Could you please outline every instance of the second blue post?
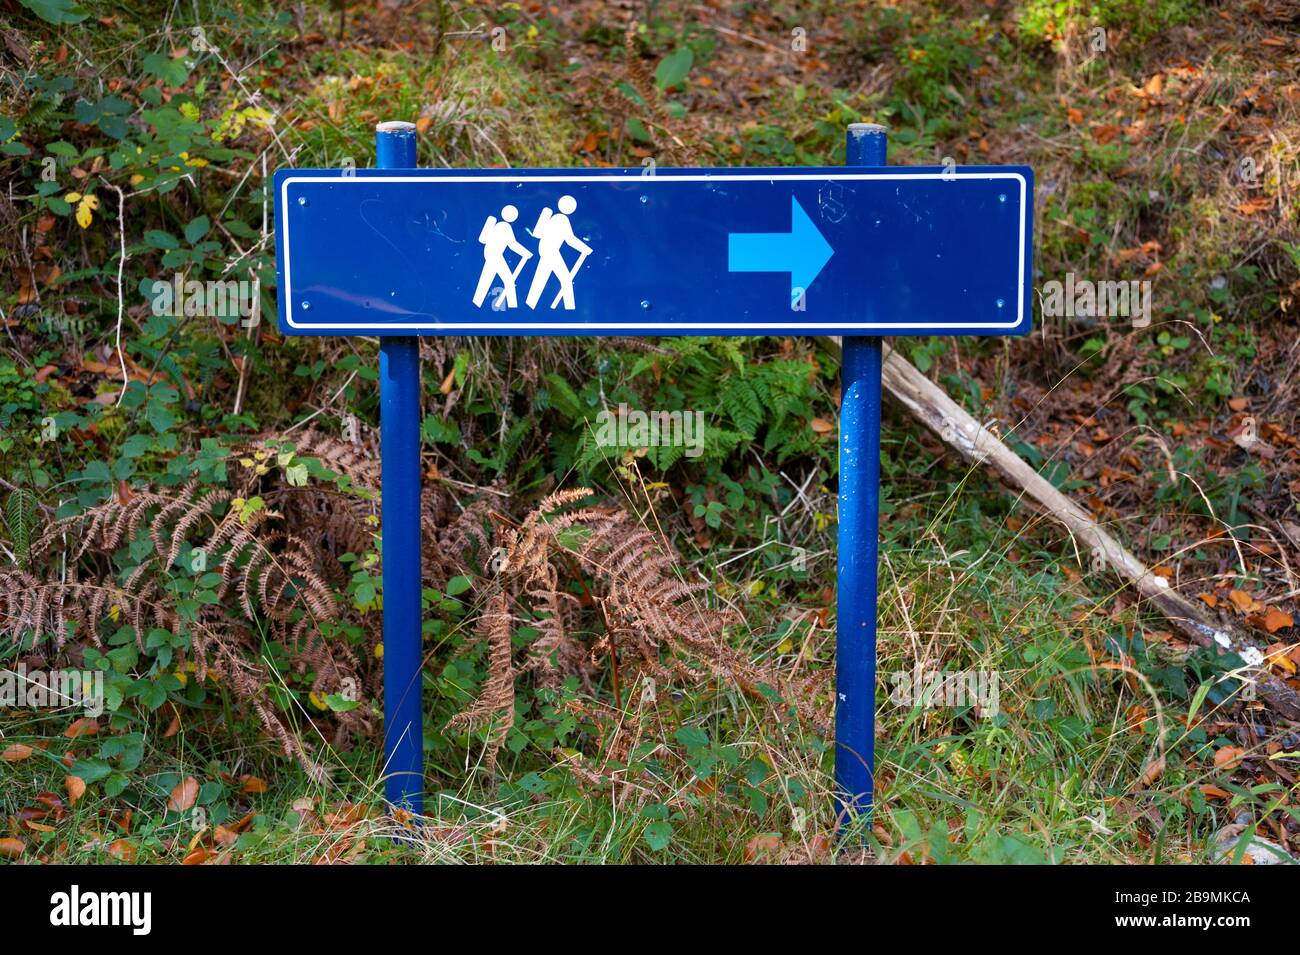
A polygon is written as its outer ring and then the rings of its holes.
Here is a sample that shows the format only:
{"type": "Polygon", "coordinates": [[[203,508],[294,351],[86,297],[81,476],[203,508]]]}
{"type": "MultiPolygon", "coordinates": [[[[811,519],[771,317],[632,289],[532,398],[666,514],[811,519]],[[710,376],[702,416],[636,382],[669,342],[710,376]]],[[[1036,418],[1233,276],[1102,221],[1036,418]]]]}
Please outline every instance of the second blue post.
{"type": "MultiPolygon", "coordinates": [[[[390,806],[419,814],[423,813],[423,744],[420,514],[421,504],[420,426],[421,386],[417,337],[383,337],[380,341],[380,410],[381,414],[384,672],[385,797],[390,806]]],[[[385,122],[376,127],[377,168],[412,169],[417,166],[416,129],[410,122],[385,122]]]]}
{"type": "MultiPolygon", "coordinates": [[[[867,823],[873,799],[876,655],[877,585],[882,343],[880,337],[845,336],[842,340],[838,523],[835,776],[838,820],[842,826],[858,817],[867,823]]],[[[852,124],[847,132],[847,166],[885,166],[887,139],[885,127],[874,124],[852,124]]]]}

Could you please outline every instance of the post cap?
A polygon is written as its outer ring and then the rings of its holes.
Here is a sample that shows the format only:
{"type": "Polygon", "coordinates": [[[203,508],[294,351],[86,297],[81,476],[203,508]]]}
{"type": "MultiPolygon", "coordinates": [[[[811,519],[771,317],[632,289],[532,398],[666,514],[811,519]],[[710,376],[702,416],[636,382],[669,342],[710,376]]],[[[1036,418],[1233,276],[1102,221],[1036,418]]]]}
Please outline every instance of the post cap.
{"type": "Polygon", "coordinates": [[[889,130],[884,124],[859,122],[849,124],[848,131],[856,134],[885,133],[889,130]]]}
{"type": "Polygon", "coordinates": [[[377,124],[375,128],[378,133],[398,133],[415,131],[416,127],[414,123],[403,121],[386,121],[377,124]]]}

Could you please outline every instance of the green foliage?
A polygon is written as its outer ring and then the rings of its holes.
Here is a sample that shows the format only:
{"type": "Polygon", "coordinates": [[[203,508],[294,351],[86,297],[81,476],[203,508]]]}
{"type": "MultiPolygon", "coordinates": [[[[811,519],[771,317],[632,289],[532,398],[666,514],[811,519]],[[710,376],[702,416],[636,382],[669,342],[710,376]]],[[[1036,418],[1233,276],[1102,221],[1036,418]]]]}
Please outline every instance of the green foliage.
{"type": "Polygon", "coordinates": [[[662,90],[667,90],[681,85],[685,79],[694,63],[694,53],[688,45],[679,48],[661,60],[655,71],[655,83],[662,90]]]}
{"type": "Polygon", "coordinates": [[[16,488],[8,495],[4,516],[9,538],[12,543],[14,554],[20,567],[26,564],[36,527],[36,515],[38,503],[35,495],[31,490],[24,488],[16,488]]]}
{"type": "Polygon", "coordinates": [[[1040,41],[1063,35],[1068,24],[1085,29],[1091,26],[1124,27],[1140,42],[1150,39],[1168,28],[1190,21],[1202,12],[1201,5],[1194,0],[1027,0],[1018,10],[1017,25],[1023,37],[1040,41]]]}
{"type": "Polygon", "coordinates": [[[47,22],[55,25],[79,23],[86,18],[89,14],[76,5],[75,0],[20,0],[22,5],[47,22]]]}

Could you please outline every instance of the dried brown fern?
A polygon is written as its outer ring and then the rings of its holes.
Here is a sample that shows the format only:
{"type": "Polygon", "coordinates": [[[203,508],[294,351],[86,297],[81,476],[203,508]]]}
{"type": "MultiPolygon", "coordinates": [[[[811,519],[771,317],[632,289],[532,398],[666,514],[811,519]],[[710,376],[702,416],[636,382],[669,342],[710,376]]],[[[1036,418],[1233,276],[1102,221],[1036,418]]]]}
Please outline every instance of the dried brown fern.
{"type": "MultiPolygon", "coordinates": [[[[822,728],[827,721],[826,707],[815,702],[822,688],[816,680],[800,683],[772,669],[760,667],[725,640],[725,630],[737,619],[730,613],[705,606],[699,595],[709,587],[705,582],[685,582],[678,574],[679,560],[662,539],[621,508],[572,507],[591,495],[587,489],[573,489],[548,495],[517,525],[498,520],[493,564],[495,592],[481,626],[490,646],[488,676],[481,697],[449,723],[454,728],[482,727],[491,716],[497,720],[486,744],[486,763],[491,767],[514,717],[513,682],[519,674],[532,674],[537,685],[554,687],[574,674],[590,689],[597,656],[607,659],[626,685],[635,688],[647,681],[696,684],[711,678],[739,687],[766,705],[765,684],[784,694],[800,714],[822,728]],[[570,621],[581,603],[560,584],[576,576],[603,623],[603,635],[588,643],[573,636],[570,621]],[[523,663],[517,667],[508,640],[511,603],[527,613],[539,635],[528,645],[523,663]]],[[[631,752],[640,723],[619,718],[613,708],[604,715],[612,732],[610,752],[631,752]]]]}
{"type": "MultiPolygon", "coordinates": [[[[324,771],[270,700],[268,688],[278,677],[262,657],[261,642],[268,637],[284,646],[291,671],[312,674],[311,689],[325,695],[351,679],[378,695],[382,678],[374,648],[380,639],[377,614],[360,615],[335,597],[348,575],[338,557],[376,549],[379,464],[359,447],[310,431],[292,437],[294,454],[316,457],[343,481],[290,484],[282,468],[270,466],[290,442],[271,434],[232,451],[227,488],[193,483],[170,489],[140,489],[49,525],[31,547],[29,570],[0,569],[0,637],[47,636],[57,652],[72,638],[95,646],[104,620],[132,623],[140,639],[150,625],[172,630],[182,624],[164,587],[177,561],[201,547],[219,578],[217,602],[204,605],[188,626],[193,636],[190,653],[202,679],[216,675],[253,711],[284,750],[318,776],[324,771]],[[345,641],[325,638],[321,625],[345,616],[366,634],[356,653],[345,641]],[[127,543],[150,541],[149,555],[123,572],[114,572],[127,543]],[[256,496],[266,502],[260,510],[238,506],[256,496]]],[[[488,676],[477,699],[449,721],[454,728],[485,733],[484,763],[491,769],[515,721],[517,680],[554,689],[575,675],[588,692],[585,702],[607,756],[623,759],[654,726],[652,713],[630,719],[627,708],[646,681],[696,684],[710,678],[742,687],[757,700],[759,684],[774,686],[804,715],[824,726],[826,706],[815,703],[824,694],[816,679],[800,682],[757,666],[725,639],[733,615],[705,605],[701,595],[707,584],[682,580],[677,556],[661,537],[620,508],[580,506],[592,492],[576,489],[552,493],[515,524],[508,516],[510,500],[486,495],[462,507],[438,485],[425,490],[421,522],[424,580],[439,590],[456,574],[485,578],[490,594],[476,631],[487,646],[488,676]],[[607,664],[632,693],[610,706],[594,694],[595,676],[607,664]],[[514,620],[527,619],[538,634],[515,658],[514,620]]],[[[365,706],[334,716],[339,739],[374,729],[365,706]]]]}
{"type": "Polygon", "coordinates": [[[487,609],[480,619],[479,629],[489,645],[489,676],[479,697],[468,707],[450,718],[448,727],[473,730],[490,725],[491,731],[486,740],[484,763],[489,772],[494,769],[498,753],[515,721],[515,681],[512,640],[512,620],[506,595],[501,591],[490,598],[487,609]]]}
{"type": "Polygon", "coordinates": [[[612,117],[612,125],[621,127],[633,115],[655,134],[655,141],[663,164],[671,166],[690,166],[699,154],[703,134],[699,123],[689,114],[685,117],[672,117],[639,48],[637,25],[633,20],[624,31],[623,77],[642,102],[638,102],[624,94],[612,75],[602,88],[599,97],[600,106],[612,117]]]}

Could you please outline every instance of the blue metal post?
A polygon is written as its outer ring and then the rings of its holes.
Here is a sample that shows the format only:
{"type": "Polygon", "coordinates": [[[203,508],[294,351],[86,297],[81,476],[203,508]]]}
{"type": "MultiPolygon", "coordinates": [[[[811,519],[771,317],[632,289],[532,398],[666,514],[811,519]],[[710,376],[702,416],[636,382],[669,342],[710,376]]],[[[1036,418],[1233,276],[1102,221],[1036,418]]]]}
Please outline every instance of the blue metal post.
{"type": "MultiPolygon", "coordinates": [[[[837,817],[842,825],[858,817],[868,822],[873,798],[879,479],[882,343],[879,337],[845,336],[842,340],[838,524],[835,777],[837,796],[837,817]]],[[[847,132],[847,166],[882,166],[886,165],[887,129],[877,124],[852,124],[847,132]]]]}
{"type": "MultiPolygon", "coordinates": [[[[380,391],[382,486],[385,767],[385,794],[389,805],[419,814],[423,813],[423,747],[420,514],[421,502],[420,426],[421,386],[417,337],[382,337],[380,347],[380,391]]],[[[417,166],[415,125],[403,122],[383,122],[376,127],[377,168],[411,169],[417,166]]]]}

